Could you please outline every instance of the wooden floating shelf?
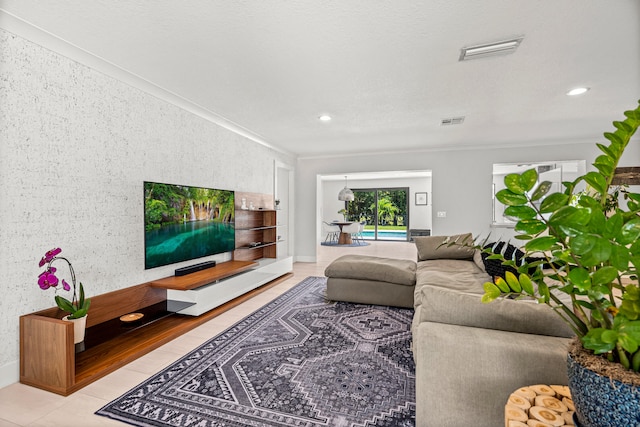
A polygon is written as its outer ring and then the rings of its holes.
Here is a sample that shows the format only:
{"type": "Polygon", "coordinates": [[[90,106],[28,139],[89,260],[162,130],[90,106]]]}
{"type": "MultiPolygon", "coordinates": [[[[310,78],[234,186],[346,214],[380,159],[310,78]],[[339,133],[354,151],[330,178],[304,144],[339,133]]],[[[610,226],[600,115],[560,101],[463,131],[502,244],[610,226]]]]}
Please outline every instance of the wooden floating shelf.
{"type": "Polygon", "coordinates": [[[272,229],[276,228],[278,226],[272,225],[274,226],[264,226],[256,227],[240,228],[236,228],[236,231],[256,231],[272,229]]]}
{"type": "Polygon", "coordinates": [[[238,247],[237,250],[249,250],[258,249],[277,244],[279,242],[267,242],[259,245],[253,246],[246,246],[238,247]]]}
{"type": "Polygon", "coordinates": [[[176,309],[168,306],[175,302],[166,300],[167,290],[153,287],[148,283],[92,297],[92,306],[87,321],[87,343],[73,344],[73,323],[61,320],[63,313],[56,307],[20,317],[20,382],[32,386],[65,396],[82,388],[174,339],[286,279],[291,272],[260,287],[250,291],[230,301],[199,316],[191,316],[173,313],[158,314],[146,313],[139,324],[127,325],[119,320],[120,316],[134,312],[154,311],[160,305],[165,304],[160,311],[176,309]],[[146,304],[152,301],[157,307],[150,308],[146,304]],[[143,319],[148,316],[146,324],[142,324],[143,319]],[[103,338],[97,335],[105,331],[103,338]]]}
{"type": "Polygon", "coordinates": [[[172,276],[150,282],[149,283],[151,287],[167,289],[182,290],[191,290],[232,276],[249,270],[258,266],[258,263],[254,261],[238,261],[234,260],[216,264],[215,267],[210,268],[182,276],[172,276]]]}

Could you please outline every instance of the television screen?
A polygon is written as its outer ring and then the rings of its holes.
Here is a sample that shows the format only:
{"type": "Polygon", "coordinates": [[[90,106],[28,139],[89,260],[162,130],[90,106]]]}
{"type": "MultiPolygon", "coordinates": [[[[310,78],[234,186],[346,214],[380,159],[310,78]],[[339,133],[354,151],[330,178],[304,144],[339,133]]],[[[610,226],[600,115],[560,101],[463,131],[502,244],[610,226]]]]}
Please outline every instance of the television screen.
{"type": "Polygon", "coordinates": [[[145,265],[145,270],[161,266],[235,250],[235,226],[234,191],[148,182],[144,182],[145,265]]]}

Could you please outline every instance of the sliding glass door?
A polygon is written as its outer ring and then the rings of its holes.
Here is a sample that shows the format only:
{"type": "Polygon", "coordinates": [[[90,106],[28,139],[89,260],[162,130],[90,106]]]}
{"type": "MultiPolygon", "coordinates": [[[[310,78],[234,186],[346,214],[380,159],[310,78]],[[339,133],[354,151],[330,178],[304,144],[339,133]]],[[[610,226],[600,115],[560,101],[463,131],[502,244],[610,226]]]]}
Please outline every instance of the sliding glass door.
{"type": "Polygon", "coordinates": [[[404,241],[408,240],[407,228],[409,223],[408,212],[408,204],[409,188],[375,188],[371,189],[353,189],[354,195],[354,201],[347,203],[348,217],[353,221],[366,222],[363,235],[364,239],[375,240],[399,240],[404,241]]]}

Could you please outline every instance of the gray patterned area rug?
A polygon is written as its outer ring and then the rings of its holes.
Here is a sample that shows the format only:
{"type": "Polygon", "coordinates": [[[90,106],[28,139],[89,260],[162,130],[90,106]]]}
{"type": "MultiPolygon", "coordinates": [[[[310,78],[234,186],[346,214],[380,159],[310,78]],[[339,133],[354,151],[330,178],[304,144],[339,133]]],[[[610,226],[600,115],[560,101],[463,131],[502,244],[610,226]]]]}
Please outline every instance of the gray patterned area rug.
{"type": "Polygon", "coordinates": [[[191,352],[170,366],[102,408],[95,413],[138,426],[235,426],[318,426],[345,427],[368,426],[415,426],[415,372],[410,346],[410,326],[413,310],[327,301],[325,297],[326,278],[308,277],[289,291],[191,352]]]}

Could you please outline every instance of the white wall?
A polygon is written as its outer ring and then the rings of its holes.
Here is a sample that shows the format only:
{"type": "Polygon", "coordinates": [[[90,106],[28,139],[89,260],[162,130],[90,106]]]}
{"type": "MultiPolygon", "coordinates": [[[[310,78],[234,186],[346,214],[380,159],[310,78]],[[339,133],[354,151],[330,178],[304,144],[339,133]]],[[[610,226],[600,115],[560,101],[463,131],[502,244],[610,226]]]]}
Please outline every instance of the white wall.
{"type": "MultiPolygon", "coordinates": [[[[491,190],[493,163],[541,162],[545,161],[587,159],[587,170],[594,169],[590,165],[599,153],[595,142],[607,143],[603,140],[586,141],[582,144],[563,144],[559,141],[536,147],[528,147],[441,151],[427,151],[420,153],[389,153],[378,155],[360,155],[356,157],[309,159],[299,159],[296,168],[296,260],[310,262],[315,261],[317,248],[316,227],[310,227],[314,222],[319,208],[315,198],[318,175],[329,175],[350,172],[364,172],[398,170],[432,170],[432,176],[433,224],[432,235],[445,235],[469,231],[476,235],[489,233],[492,216],[491,190]],[[439,211],[446,211],[446,218],[440,218],[434,214],[439,211]]],[[[637,166],[640,161],[640,135],[636,135],[628,147],[619,166],[637,166]]],[[[622,112],[612,112],[612,121],[623,119],[622,112]]],[[[631,97],[628,108],[634,107],[636,101],[631,97]]],[[[612,126],[604,131],[615,130],[612,126]]]]}
{"type": "Polygon", "coordinates": [[[0,312],[0,386],[18,380],[19,315],[54,306],[53,290],[41,291],[37,284],[40,258],[46,250],[59,246],[73,264],[77,276],[89,296],[127,287],[173,274],[176,268],[189,262],[144,271],[143,180],[273,194],[275,161],[295,167],[294,160],[164,101],[17,36],[0,29],[0,257],[3,269],[3,287],[0,312]]]}

